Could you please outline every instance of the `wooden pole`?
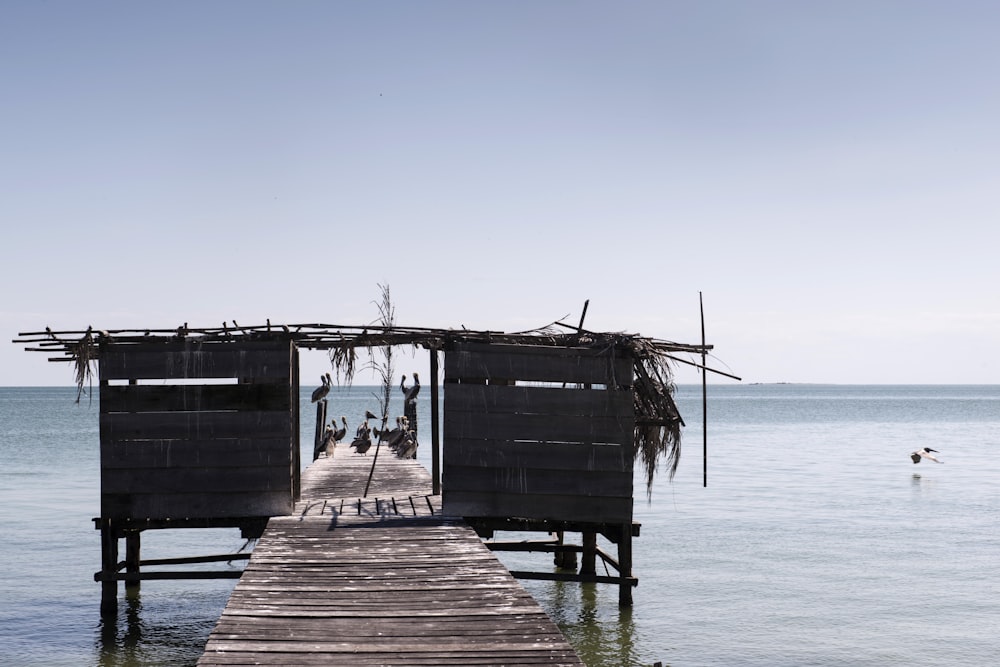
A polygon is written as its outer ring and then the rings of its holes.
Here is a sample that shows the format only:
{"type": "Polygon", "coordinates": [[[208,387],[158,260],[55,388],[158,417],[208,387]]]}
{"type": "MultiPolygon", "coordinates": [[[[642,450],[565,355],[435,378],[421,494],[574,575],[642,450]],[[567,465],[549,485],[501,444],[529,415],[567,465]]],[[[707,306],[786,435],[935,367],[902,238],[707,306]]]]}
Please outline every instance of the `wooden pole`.
{"type": "Polygon", "coordinates": [[[102,558],[102,593],[100,611],[102,615],[115,615],[117,611],[117,582],[114,577],[117,573],[118,555],[118,545],[117,536],[111,519],[105,519],[101,528],[102,558]]]}
{"type": "Polygon", "coordinates": [[[621,525],[621,533],[618,545],[619,575],[622,579],[619,585],[619,602],[620,606],[632,606],[633,602],[631,582],[624,580],[632,576],[632,539],[631,524],[626,523],[621,525]]]}
{"type": "Polygon", "coordinates": [[[702,384],[703,394],[702,398],[703,416],[703,487],[707,487],[707,373],[706,371],[707,355],[705,351],[706,339],[705,334],[704,313],[702,293],[699,291],[699,299],[701,326],[702,350],[702,384]]]}
{"type": "MultiPolygon", "coordinates": [[[[141,561],[140,556],[141,532],[137,530],[130,530],[125,532],[125,538],[126,554],[125,561],[127,574],[139,574],[141,561]]],[[[137,590],[140,586],[140,580],[137,578],[133,580],[126,580],[125,587],[127,593],[130,589],[137,590]]]]}
{"type": "Polygon", "coordinates": [[[315,431],[313,459],[315,461],[319,455],[319,448],[323,438],[326,421],[326,410],[327,400],[321,400],[317,402],[316,426],[315,431]]]}
{"type": "Polygon", "coordinates": [[[593,531],[584,531],[582,534],[582,555],[580,571],[580,575],[596,575],[597,536],[597,533],[593,531]]]}
{"type": "Polygon", "coordinates": [[[441,459],[439,425],[439,378],[438,353],[437,349],[430,349],[431,407],[432,473],[432,495],[441,495],[441,459]]]}

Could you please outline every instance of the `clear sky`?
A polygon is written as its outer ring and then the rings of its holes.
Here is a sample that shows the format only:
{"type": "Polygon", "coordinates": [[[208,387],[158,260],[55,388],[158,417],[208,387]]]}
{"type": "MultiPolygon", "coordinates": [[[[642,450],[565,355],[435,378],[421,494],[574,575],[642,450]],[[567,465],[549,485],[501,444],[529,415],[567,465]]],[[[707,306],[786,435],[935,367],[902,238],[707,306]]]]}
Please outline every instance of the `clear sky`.
{"type": "MultiPolygon", "coordinates": [[[[206,3],[24,2],[0,3],[0,219],[4,228],[0,252],[0,385],[72,384],[71,369],[9,343],[22,330],[221,325],[221,321],[362,324],[377,319],[378,284],[389,284],[399,325],[519,331],[564,318],[574,323],[588,298],[587,327],[699,343],[698,293],[704,294],[708,343],[715,344],[716,365],[754,382],[911,383],[998,383],[1000,367],[1000,4],[987,1],[729,1],[281,2],[215,1],[206,3]]],[[[329,368],[322,352],[303,358],[303,381],[329,368]]],[[[404,352],[402,370],[426,368],[425,358],[404,352]]],[[[681,368],[678,380],[696,382],[699,377],[681,368]]]]}

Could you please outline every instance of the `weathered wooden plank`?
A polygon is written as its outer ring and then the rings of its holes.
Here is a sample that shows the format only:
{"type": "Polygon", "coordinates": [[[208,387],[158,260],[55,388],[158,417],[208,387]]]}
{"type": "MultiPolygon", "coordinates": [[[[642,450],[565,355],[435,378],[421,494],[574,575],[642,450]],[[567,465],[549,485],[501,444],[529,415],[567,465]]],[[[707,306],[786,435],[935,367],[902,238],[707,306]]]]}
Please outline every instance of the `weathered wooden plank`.
{"type": "Polygon", "coordinates": [[[448,413],[466,412],[481,413],[535,414],[556,417],[570,416],[591,417],[631,417],[633,413],[633,395],[631,391],[542,387],[463,384],[447,384],[444,389],[448,413]]]}
{"type": "Polygon", "coordinates": [[[293,505],[289,492],[260,492],[244,494],[220,494],[203,491],[197,493],[177,494],[101,494],[101,517],[115,519],[142,518],[159,519],[266,517],[292,513],[293,505]]]}
{"type": "Polygon", "coordinates": [[[251,494],[259,492],[290,492],[292,472],[288,464],[283,466],[233,467],[214,468],[210,467],[104,469],[101,478],[101,494],[180,494],[198,492],[209,488],[213,493],[236,493],[251,494]]]}
{"type": "Polygon", "coordinates": [[[102,446],[115,441],[142,439],[146,440],[179,439],[194,440],[222,438],[290,438],[292,430],[291,416],[289,412],[244,411],[240,412],[174,412],[152,413],[113,413],[100,415],[100,434],[102,446]]]}
{"type": "Polygon", "coordinates": [[[111,441],[101,447],[101,469],[126,468],[167,468],[273,466],[288,469],[292,461],[292,444],[288,438],[236,438],[236,439],[190,440],[168,439],[111,441]]]}
{"type": "Polygon", "coordinates": [[[579,443],[548,443],[505,440],[476,440],[454,439],[449,441],[444,458],[445,466],[511,467],[557,470],[608,471],[631,472],[633,468],[633,455],[629,446],[604,444],[590,445],[579,443]]]}
{"type": "Polygon", "coordinates": [[[524,414],[453,412],[446,410],[444,420],[444,439],[443,452],[446,457],[450,439],[488,439],[593,443],[607,443],[630,446],[634,438],[634,421],[626,417],[597,417],[567,416],[556,419],[546,415],[524,414]]]}
{"type": "Polygon", "coordinates": [[[287,381],[276,383],[266,383],[219,385],[110,385],[103,383],[100,390],[100,412],[215,411],[237,410],[260,411],[289,411],[292,403],[292,389],[287,381]]]}
{"type": "Polygon", "coordinates": [[[451,465],[445,464],[443,471],[443,487],[452,492],[488,492],[492,494],[524,494],[543,497],[550,495],[572,495],[584,497],[599,497],[626,498],[631,503],[633,489],[631,472],[580,470],[575,471],[542,469],[523,467],[480,467],[451,465]]]}
{"type": "Polygon", "coordinates": [[[290,378],[291,358],[291,343],[217,342],[188,341],[188,343],[120,345],[102,347],[99,358],[99,375],[101,380],[136,379],[271,378],[290,378]]]}
{"type": "Polygon", "coordinates": [[[454,491],[443,485],[443,509],[447,514],[468,517],[505,517],[602,523],[629,522],[632,517],[632,498],[587,497],[574,495],[564,496],[532,494],[498,494],[490,492],[454,491]]]}
{"type": "MultiPolygon", "coordinates": [[[[583,665],[553,623],[466,524],[456,517],[353,516],[349,506],[326,510],[331,501],[321,491],[353,486],[357,483],[333,478],[366,476],[372,459],[356,461],[337,447],[333,457],[315,460],[303,477],[303,495],[292,516],[272,517],[206,646],[198,665],[262,664],[277,665],[469,665],[492,664],[525,665],[583,665]]],[[[398,490],[398,485],[426,494],[431,482],[423,467],[411,468],[411,463],[388,458],[376,465],[375,478],[384,477],[389,490],[398,490]]],[[[385,508],[391,505],[385,497],[365,500],[385,508]]]]}
{"type": "Polygon", "coordinates": [[[517,381],[592,384],[608,384],[614,386],[630,386],[632,382],[632,359],[625,357],[616,357],[605,351],[600,351],[589,348],[564,348],[540,346],[518,346],[475,344],[460,344],[445,353],[445,377],[448,382],[464,379],[498,378],[517,381]]]}
{"type": "Polygon", "coordinates": [[[215,654],[208,661],[204,657],[197,665],[244,666],[265,664],[278,667],[288,665],[297,667],[334,666],[361,667],[395,665],[447,667],[453,665],[472,667],[476,665],[518,665],[526,667],[533,665],[546,665],[550,667],[579,666],[583,664],[572,650],[550,650],[543,653],[536,651],[495,655],[465,652],[433,654],[404,651],[395,652],[390,655],[383,654],[317,653],[308,654],[298,653],[273,653],[268,655],[266,661],[262,663],[260,657],[253,652],[233,651],[215,654]]]}

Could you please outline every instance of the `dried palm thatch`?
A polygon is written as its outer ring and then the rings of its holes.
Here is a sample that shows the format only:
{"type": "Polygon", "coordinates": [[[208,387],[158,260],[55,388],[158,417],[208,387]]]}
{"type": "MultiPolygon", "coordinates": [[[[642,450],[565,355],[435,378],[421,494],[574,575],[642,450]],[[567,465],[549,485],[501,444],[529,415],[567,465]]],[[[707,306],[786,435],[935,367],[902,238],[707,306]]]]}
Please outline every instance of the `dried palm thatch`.
{"type": "Polygon", "coordinates": [[[77,386],[76,404],[80,402],[81,397],[85,392],[92,401],[93,373],[91,364],[96,361],[95,354],[97,350],[95,346],[91,326],[79,341],[73,345],[69,351],[74,365],[75,382],[77,386]],[[83,389],[86,384],[87,390],[83,389]]]}
{"type": "Polygon", "coordinates": [[[639,460],[645,469],[647,500],[651,497],[652,483],[661,459],[665,460],[671,480],[675,474],[681,457],[681,428],[684,424],[673,397],[675,389],[669,357],[647,341],[635,338],[632,342],[632,352],[635,375],[633,397],[636,424],[633,453],[634,459],[639,460]]]}

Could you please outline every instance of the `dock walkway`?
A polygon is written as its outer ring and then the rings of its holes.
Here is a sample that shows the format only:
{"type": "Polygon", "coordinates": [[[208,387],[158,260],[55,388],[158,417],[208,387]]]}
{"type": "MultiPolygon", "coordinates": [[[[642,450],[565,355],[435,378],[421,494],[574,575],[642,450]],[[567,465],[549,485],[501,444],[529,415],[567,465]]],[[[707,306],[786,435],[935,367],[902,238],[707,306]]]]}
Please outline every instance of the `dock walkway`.
{"type": "Polygon", "coordinates": [[[271,518],[197,664],[204,667],[242,665],[584,665],[550,618],[460,518],[441,516],[440,497],[430,495],[431,477],[417,461],[396,459],[384,451],[379,458],[367,497],[361,499],[373,457],[355,455],[342,443],[333,456],[318,459],[303,472],[301,497],[292,516],[271,518]]]}

